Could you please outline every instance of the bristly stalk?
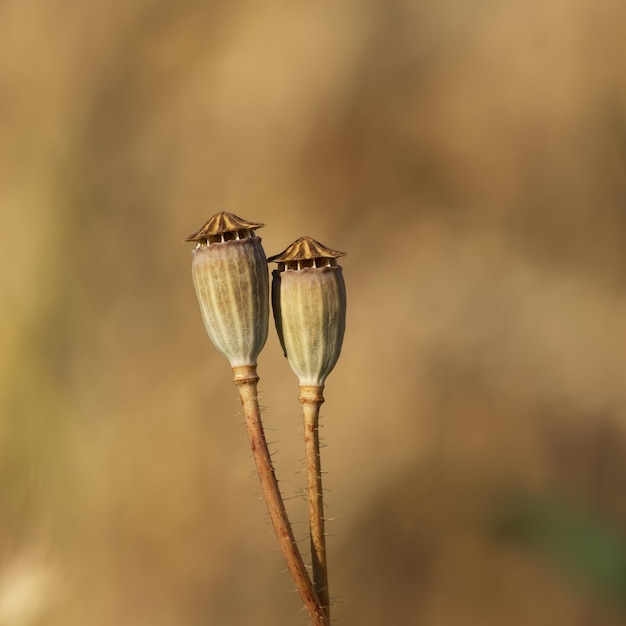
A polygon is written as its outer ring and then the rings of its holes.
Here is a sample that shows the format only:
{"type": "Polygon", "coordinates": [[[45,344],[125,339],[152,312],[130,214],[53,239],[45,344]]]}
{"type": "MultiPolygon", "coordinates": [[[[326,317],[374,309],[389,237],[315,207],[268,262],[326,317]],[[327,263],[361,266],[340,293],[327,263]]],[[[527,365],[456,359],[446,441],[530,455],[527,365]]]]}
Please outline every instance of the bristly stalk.
{"type": "Polygon", "coordinates": [[[330,605],[328,587],[328,574],[326,550],[325,522],[319,432],[319,409],[324,400],[322,395],[323,387],[316,387],[302,386],[300,396],[302,406],[304,429],[308,505],[312,568],[314,585],[319,601],[325,612],[326,623],[330,625],[330,605]]]}
{"type": "Polygon", "coordinates": [[[328,626],[327,618],[322,608],[325,604],[316,594],[298,548],[277,482],[260,415],[257,391],[258,378],[255,367],[240,366],[232,369],[235,375],[234,383],[238,386],[251,447],[269,514],[289,571],[293,579],[314,626],[328,626]]]}

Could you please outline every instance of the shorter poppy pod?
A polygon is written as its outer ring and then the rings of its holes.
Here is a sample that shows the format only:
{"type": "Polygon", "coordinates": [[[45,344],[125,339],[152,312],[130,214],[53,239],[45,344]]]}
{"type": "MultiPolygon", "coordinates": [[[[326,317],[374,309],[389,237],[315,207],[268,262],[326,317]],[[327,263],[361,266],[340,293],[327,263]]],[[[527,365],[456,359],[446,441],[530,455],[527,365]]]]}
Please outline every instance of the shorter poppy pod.
{"type": "Polygon", "coordinates": [[[277,263],[279,268],[272,272],[272,301],[275,324],[284,353],[301,386],[323,387],[326,379],[334,367],[340,355],[345,328],[346,306],[346,291],[341,267],[337,263],[337,258],[345,254],[328,248],[309,237],[301,237],[283,252],[268,259],[277,263]]]}
{"type": "Polygon", "coordinates": [[[224,212],[217,214],[205,223],[202,228],[184,240],[198,242],[193,252],[192,277],[207,334],[216,347],[229,361],[232,367],[256,365],[258,356],[267,339],[269,311],[269,283],[266,258],[259,238],[254,232],[264,224],[246,221],[230,213],[224,212]]]}

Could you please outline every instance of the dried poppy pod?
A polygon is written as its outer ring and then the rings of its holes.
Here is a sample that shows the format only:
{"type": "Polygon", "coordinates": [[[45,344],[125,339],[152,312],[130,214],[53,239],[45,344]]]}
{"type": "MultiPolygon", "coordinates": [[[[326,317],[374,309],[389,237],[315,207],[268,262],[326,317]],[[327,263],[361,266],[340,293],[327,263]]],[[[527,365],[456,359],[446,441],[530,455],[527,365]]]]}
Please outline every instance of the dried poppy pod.
{"type": "Polygon", "coordinates": [[[270,257],[269,261],[278,262],[278,269],[273,271],[272,300],[275,323],[282,347],[291,367],[299,379],[301,388],[311,388],[311,394],[321,393],[326,378],[334,367],[340,355],[345,327],[346,305],[346,291],[341,267],[337,263],[337,258],[346,254],[327,248],[310,237],[301,237],[280,254],[270,257]]]}
{"type": "Polygon", "coordinates": [[[267,338],[269,310],[269,284],[266,258],[259,239],[254,232],[264,224],[246,221],[232,214],[223,212],[214,216],[196,232],[185,240],[198,242],[193,253],[192,275],[206,330],[215,345],[230,361],[239,393],[251,447],[263,493],[278,541],[295,584],[315,626],[328,626],[327,615],[310,578],[295,539],[278,484],[264,432],[258,398],[256,364],[257,358],[267,338]]]}
{"type": "Polygon", "coordinates": [[[286,357],[299,379],[305,438],[307,489],[313,582],[325,619],[324,624],[330,624],[330,617],[323,495],[319,434],[319,408],[324,401],[323,391],[326,378],[334,367],[340,354],[345,328],[346,306],[346,292],[341,268],[336,259],[344,254],[326,247],[308,236],[297,240],[283,252],[268,259],[278,263],[278,269],[273,271],[272,300],[276,328],[286,357]]]}
{"type": "Polygon", "coordinates": [[[230,213],[222,212],[213,216],[196,232],[184,240],[198,242],[193,253],[192,275],[206,330],[211,340],[217,348],[229,361],[233,368],[256,366],[257,358],[267,339],[269,310],[269,284],[266,258],[259,238],[254,232],[264,224],[246,221],[230,213]]]}

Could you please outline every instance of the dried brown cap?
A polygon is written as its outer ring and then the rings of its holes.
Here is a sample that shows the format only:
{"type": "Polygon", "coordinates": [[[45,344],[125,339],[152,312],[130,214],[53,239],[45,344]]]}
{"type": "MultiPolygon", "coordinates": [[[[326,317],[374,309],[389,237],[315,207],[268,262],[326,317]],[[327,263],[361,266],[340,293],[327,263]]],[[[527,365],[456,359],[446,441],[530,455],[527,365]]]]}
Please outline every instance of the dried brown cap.
{"type": "Polygon", "coordinates": [[[317,259],[335,259],[345,255],[346,253],[330,249],[309,236],[305,236],[298,239],[282,252],[269,258],[268,261],[280,263],[286,263],[294,261],[303,261],[317,259]]]}
{"type": "Polygon", "coordinates": [[[238,234],[262,228],[265,224],[247,221],[229,212],[220,212],[213,216],[197,231],[187,237],[184,241],[211,242],[227,239],[234,239],[239,237],[222,237],[228,233],[238,234]]]}

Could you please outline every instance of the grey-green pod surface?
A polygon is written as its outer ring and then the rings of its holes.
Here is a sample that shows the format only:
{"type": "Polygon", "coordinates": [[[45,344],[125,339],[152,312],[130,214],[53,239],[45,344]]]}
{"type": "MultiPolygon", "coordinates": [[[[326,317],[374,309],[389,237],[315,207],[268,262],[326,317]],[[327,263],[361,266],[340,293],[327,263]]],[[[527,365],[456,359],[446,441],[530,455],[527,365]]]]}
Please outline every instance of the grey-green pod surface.
{"type": "Polygon", "coordinates": [[[336,259],[344,253],[329,249],[310,237],[302,237],[280,254],[268,259],[278,263],[278,269],[272,272],[272,301],[275,323],[281,344],[292,369],[299,379],[300,385],[323,386],[327,377],[334,367],[340,355],[345,329],[346,307],[346,291],[341,267],[337,263],[336,259]]]}
{"type": "Polygon", "coordinates": [[[193,253],[192,276],[206,331],[216,348],[229,360],[231,367],[256,365],[258,356],[267,339],[269,311],[269,283],[266,257],[261,244],[261,240],[254,232],[264,224],[246,221],[232,214],[224,212],[215,215],[199,230],[185,240],[198,243],[193,253]]]}

